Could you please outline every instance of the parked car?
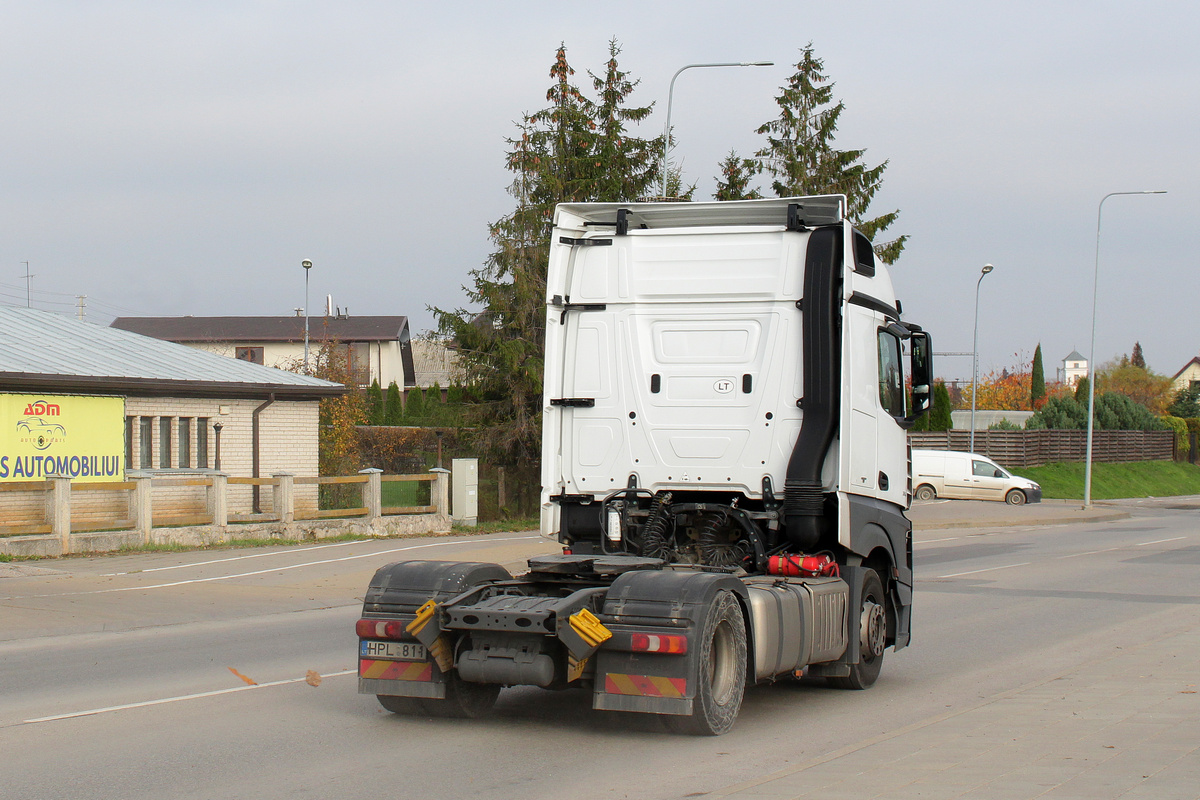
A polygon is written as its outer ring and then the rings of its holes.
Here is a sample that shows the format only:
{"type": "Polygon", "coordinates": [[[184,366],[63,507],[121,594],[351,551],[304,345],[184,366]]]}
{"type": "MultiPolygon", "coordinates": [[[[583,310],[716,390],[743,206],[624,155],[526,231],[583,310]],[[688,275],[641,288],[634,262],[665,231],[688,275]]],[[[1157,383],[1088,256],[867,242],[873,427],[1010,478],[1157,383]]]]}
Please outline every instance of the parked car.
{"type": "Polygon", "coordinates": [[[1004,501],[1012,505],[1041,502],[1042,490],[1038,484],[1026,478],[1015,476],[986,457],[976,454],[952,451],[912,450],[914,498],[920,500],[931,500],[935,498],[989,500],[1004,501]]]}

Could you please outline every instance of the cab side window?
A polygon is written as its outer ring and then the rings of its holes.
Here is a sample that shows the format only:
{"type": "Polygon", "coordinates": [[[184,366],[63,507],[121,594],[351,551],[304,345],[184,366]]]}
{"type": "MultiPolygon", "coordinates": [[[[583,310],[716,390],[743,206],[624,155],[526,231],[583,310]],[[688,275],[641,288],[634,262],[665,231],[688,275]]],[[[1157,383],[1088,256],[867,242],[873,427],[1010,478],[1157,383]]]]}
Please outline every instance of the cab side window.
{"type": "Polygon", "coordinates": [[[906,414],[903,370],[901,358],[901,343],[897,336],[886,330],[880,330],[878,334],[879,364],[879,395],[881,406],[894,417],[903,418],[906,414]]]}
{"type": "Polygon", "coordinates": [[[999,469],[988,462],[973,460],[973,473],[975,476],[988,477],[1003,477],[999,469]]]}

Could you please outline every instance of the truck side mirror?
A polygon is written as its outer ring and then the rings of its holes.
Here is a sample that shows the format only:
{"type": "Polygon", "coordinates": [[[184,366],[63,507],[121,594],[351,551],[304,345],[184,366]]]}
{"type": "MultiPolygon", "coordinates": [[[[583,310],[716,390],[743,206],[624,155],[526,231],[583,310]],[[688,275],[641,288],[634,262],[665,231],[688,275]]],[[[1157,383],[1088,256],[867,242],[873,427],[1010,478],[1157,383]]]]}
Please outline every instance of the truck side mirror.
{"type": "Polygon", "coordinates": [[[931,341],[928,332],[917,330],[910,333],[910,371],[912,386],[913,409],[910,420],[914,420],[922,414],[930,410],[932,403],[933,370],[931,341]]]}

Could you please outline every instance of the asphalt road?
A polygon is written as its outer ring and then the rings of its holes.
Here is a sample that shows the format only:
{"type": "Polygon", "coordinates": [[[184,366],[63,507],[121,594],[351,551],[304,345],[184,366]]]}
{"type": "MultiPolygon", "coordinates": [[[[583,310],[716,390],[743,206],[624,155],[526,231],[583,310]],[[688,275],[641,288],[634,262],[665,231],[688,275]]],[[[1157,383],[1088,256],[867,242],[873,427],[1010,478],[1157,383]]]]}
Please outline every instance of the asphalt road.
{"type": "Polygon", "coordinates": [[[737,727],[723,738],[693,738],[668,735],[656,718],[592,711],[586,693],[515,689],[503,691],[494,716],[481,722],[395,717],[356,692],[354,623],[363,589],[376,566],[407,557],[497,561],[517,569],[528,556],[556,548],[534,534],[382,541],[265,549],[70,559],[0,570],[0,683],[0,796],[8,800],[59,798],[674,798],[703,795],[812,759],[1099,659],[1134,642],[1196,624],[1200,615],[1200,538],[1193,511],[1162,506],[1133,508],[1129,519],[1084,524],[924,531],[916,537],[917,586],[913,646],[887,656],[880,681],[867,692],[843,692],[804,682],[749,689],[737,727]]]}

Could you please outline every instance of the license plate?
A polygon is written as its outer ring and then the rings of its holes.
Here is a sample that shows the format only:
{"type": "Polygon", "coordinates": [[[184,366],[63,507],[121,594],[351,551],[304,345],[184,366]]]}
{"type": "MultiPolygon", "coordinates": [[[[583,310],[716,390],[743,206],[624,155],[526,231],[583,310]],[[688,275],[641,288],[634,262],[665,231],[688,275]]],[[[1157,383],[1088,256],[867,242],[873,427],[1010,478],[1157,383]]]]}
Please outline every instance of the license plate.
{"type": "Polygon", "coordinates": [[[427,659],[425,645],[414,642],[406,642],[361,640],[360,645],[360,656],[381,659],[387,659],[413,661],[423,661],[427,659]]]}

